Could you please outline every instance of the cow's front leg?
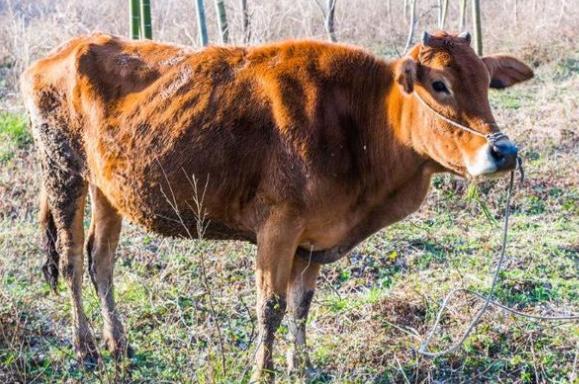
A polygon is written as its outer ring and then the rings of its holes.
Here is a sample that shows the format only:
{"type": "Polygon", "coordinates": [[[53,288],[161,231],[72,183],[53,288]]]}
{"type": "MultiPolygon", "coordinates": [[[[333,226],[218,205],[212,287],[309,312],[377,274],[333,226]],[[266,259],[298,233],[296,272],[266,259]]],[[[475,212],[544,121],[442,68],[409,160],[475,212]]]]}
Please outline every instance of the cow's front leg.
{"type": "Polygon", "coordinates": [[[272,357],[275,332],[280,325],[286,310],[286,294],[296,248],[299,236],[301,232],[300,226],[294,220],[278,215],[269,219],[259,232],[257,238],[256,282],[257,292],[258,341],[256,357],[256,363],[251,383],[272,383],[274,379],[274,370],[272,357]]]}
{"type": "Polygon", "coordinates": [[[320,264],[314,263],[308,260],[296,257],[294,261],[288,291],[289,332],[290,344],[287,357],[288,370],[290,374],[304,375],[308,376],[312,374],[313,370],[308,356],[306,342],[306,326],[307,318],[314,293],[316,282],[320,269],[320,264]]]}

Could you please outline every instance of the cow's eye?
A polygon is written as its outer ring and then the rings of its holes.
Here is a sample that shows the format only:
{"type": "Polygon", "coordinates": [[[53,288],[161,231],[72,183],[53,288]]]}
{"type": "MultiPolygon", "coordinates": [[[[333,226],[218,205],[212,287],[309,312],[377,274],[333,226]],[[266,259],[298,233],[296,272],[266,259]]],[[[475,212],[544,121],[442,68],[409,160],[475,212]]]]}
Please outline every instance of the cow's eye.
{"type": "Polygon", "coordinates": [[[441,81],[434,81],[432,84],[433,89],[437,92],[441,92],[449,94],[450,93],[445,84],[441,81]]]}

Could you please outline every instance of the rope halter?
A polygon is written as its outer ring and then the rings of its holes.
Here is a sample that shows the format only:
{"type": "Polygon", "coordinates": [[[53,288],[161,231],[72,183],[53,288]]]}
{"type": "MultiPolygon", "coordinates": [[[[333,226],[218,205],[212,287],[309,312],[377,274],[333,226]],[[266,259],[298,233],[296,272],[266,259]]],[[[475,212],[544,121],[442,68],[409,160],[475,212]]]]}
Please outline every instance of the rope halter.
{"type": "MultiPolygon", "coordinates": [[[[429,110],[433,113],[439,118],[448,123],[458,128],[475,135],[481,137],[485,138],[490,145],[494,147],[499,141],[506,140],[510,140],[508,136],[500,131],[484,134],[465,125],[459,122],[445,116],[436,110],[430,105],[422,98],[416,90],[413,93],[420,103],[429,110]]],[[[516,167],[520,174],[521,183],[524,179],[524,170],[522,166],[522,159],[517,155],[516,162],[516,167]]]]}
{"type": "Polygon", "coordinates": [[[425,101],[419,94],[417,91],[413,92],[415,96],[421,103],[424,106],[438,117],[448,123],[454,126],[477,136],[485,138],[489,143],[494,144],[501,140],[509,140],[508,136],[501,132],[493,132],[488,134],[484,134],[445,116],[436,110],[425,101]]]}

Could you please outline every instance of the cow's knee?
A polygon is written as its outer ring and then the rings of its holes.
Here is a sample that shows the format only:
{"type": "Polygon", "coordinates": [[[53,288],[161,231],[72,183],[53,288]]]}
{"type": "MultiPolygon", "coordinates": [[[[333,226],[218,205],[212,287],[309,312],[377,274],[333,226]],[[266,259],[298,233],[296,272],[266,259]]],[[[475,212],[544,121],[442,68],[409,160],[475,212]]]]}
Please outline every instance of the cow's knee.
{"type": "Polygon", "coordinates": [[[273,340],[275,333],[279,327],[286,311],[287,303],[286,298],[282,296],[272,295],[261,300],[258,316],[259,326],[261,333],[262,341],[266,344],[273,342],[273,340]]]}

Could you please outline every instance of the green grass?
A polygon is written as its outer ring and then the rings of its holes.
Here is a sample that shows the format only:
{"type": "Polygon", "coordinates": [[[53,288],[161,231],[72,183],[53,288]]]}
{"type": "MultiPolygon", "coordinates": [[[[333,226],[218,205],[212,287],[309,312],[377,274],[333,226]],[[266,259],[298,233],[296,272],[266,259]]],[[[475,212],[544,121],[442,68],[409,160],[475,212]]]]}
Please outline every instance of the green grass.
{"type": "Polygon", "coordinates": [[[26,119],[20,115],[6,112],[0,112],[0,163],[5,163],[12,159],[17,151],[27,148],[32,143],[32,139],[26,119]]]}
{"type": "Polygon", "coordinates": [[[491,90],[489,97],[492,106],[496,108],[514,109],[516,110],[520,108],[523,104],[528,97],[523,96],[524,94],[517,90],[500,90],[499,91],[491,90]]]}

